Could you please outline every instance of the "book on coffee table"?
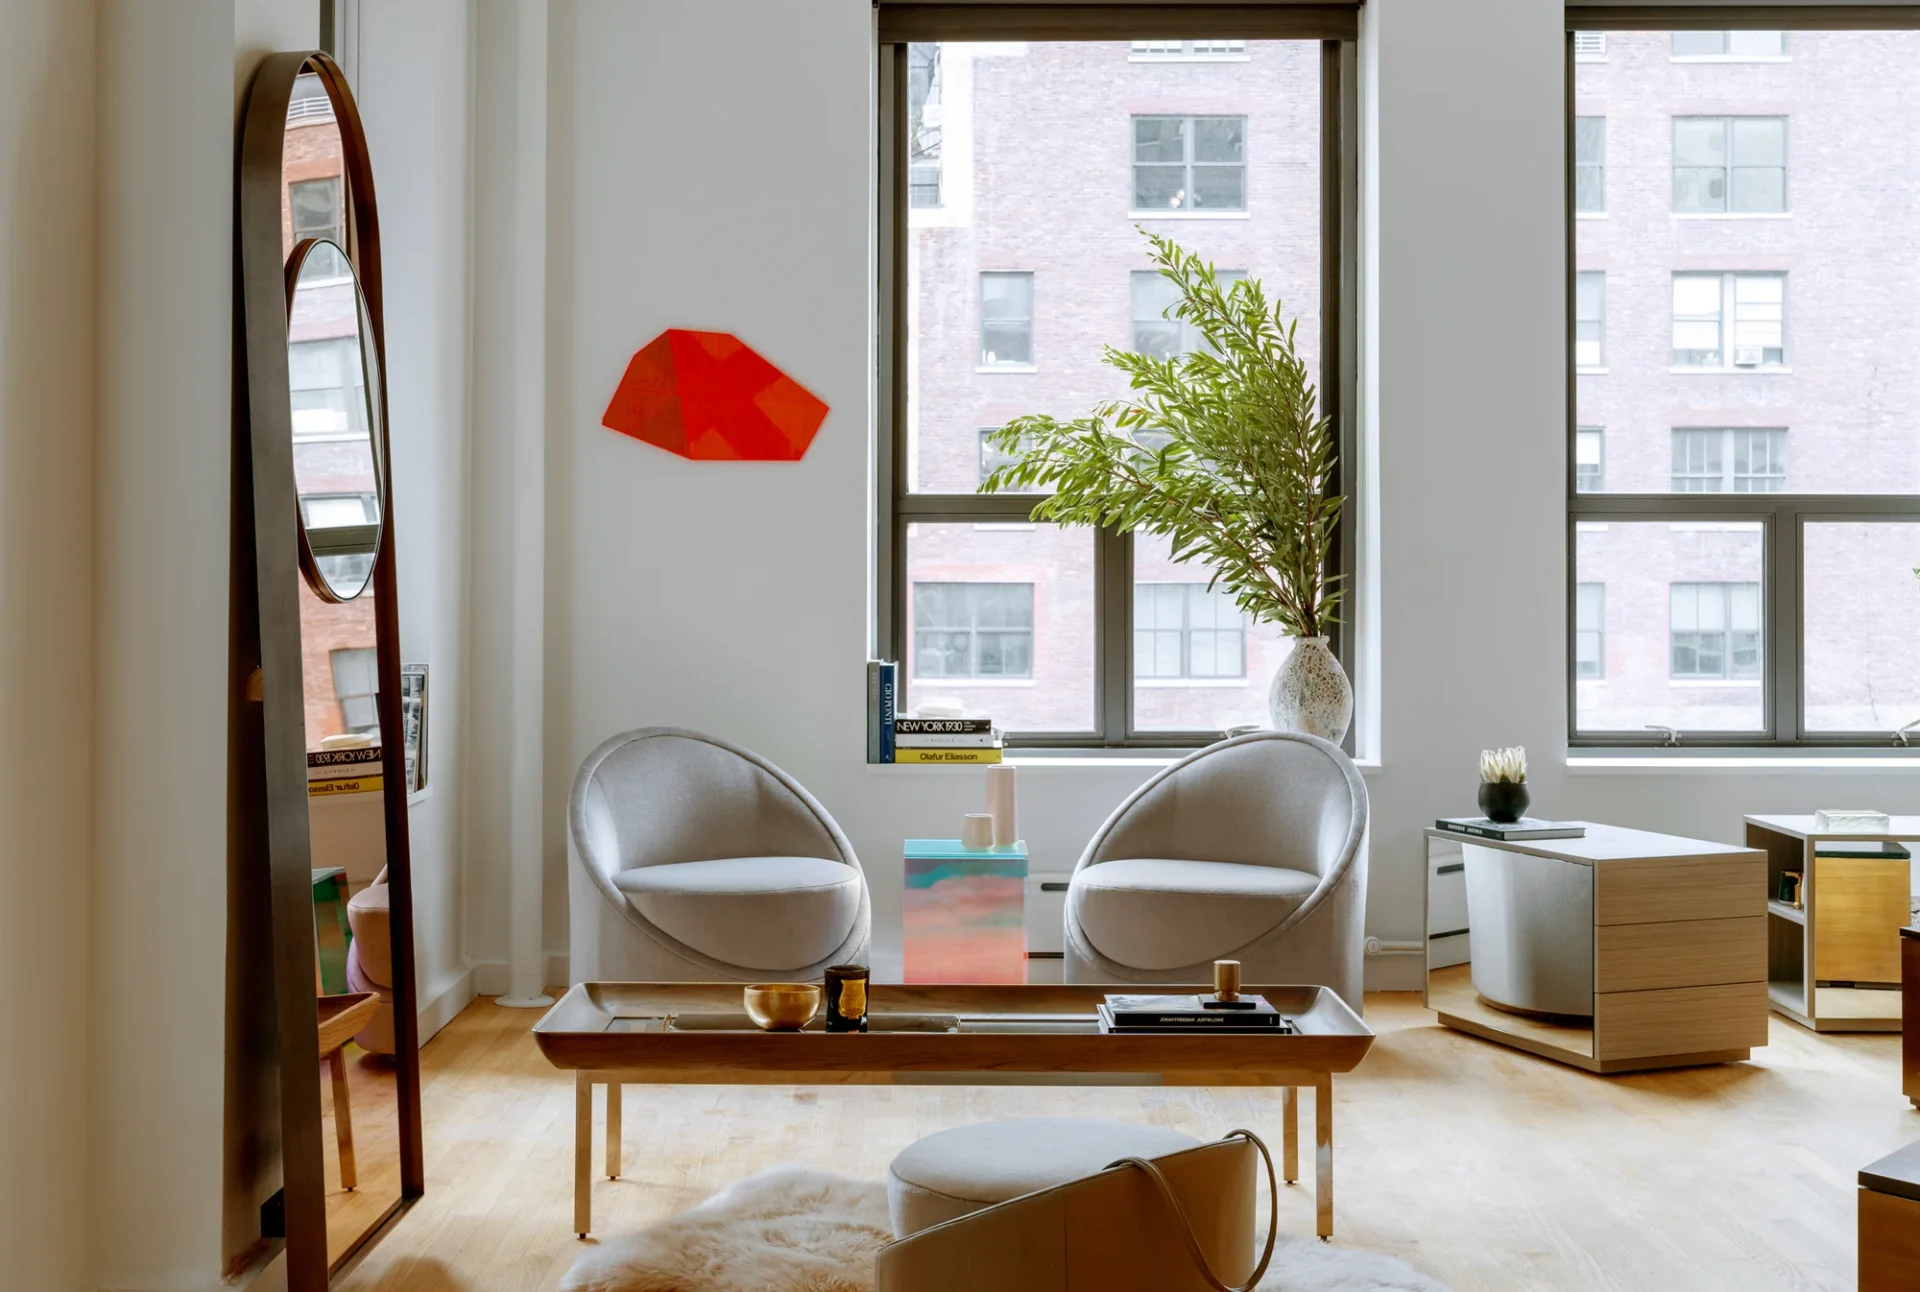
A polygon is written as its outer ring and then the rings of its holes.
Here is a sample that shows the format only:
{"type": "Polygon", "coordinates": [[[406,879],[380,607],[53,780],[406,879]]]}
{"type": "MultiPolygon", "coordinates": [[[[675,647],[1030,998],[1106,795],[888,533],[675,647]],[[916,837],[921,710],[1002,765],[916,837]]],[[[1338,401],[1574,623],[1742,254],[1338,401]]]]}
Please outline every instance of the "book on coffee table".
{"type": "Polygon", "coordinates": [[[1242,1031],[1273,1032],[1287,1029],[1284,1017],[1263,997],[1247,994],[1231,1002],[1195,995],[1109,995],[1098,1005],[1103,1031],[1242,1031]]]}

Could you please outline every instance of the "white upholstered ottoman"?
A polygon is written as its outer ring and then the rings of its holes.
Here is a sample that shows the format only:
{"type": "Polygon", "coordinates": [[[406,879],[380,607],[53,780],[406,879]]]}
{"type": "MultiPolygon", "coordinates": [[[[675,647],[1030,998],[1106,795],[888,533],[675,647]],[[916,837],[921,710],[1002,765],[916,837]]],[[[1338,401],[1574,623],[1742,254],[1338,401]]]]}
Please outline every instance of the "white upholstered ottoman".
{"type": "Polygon", "coordinates": [[[895,1238],[902,1238],[993,1205],[1098,1172],[1117,1159],[1131,1156],[1156,1157],[1195,1147],[1201,1141],[1165,1128],[1103,1119],[1039,1118],[1002,1121],[941,1131],[917,1141],[893,1158],[886,1182],[895,1238]]]}

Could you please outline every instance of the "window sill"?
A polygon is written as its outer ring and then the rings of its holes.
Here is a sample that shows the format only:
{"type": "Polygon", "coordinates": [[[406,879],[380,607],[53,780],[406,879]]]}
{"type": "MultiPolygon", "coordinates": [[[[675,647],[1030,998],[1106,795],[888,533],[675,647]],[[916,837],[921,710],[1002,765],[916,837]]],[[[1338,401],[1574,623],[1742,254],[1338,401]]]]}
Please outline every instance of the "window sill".
{"type": "Polygon", "coordinates": [[[407,805],[411,807],[419,804],[431,798],[433,794],[433,786],[429,785],[419,790],[410,793],[407,798],[407,805]]]}
{"type": "Polygon", "coordinates": [[[1727,366],[1715,367],[1692,365],[1672,365],[1668,370],[1671,375],[1737,375],[1744,376],[1767,375],[1792,375],[1793,369],[1789,365],[1744,367],[1727,366]]]}
{"type": "Polygon", "coordinates": [[[1729,211],[1717,212],[1685,212],[1669,211],[1671,218],[1679,220],[1783,220],[1792,218],[1793,213],[1789,211],[1775,212],[1733,212],[1729,211]]]}
{"type": "Polygon", "coordinates": [[[1129,210],[1128,217],[1133,220],[1165,220],[1188,221],[1223,220],[1250,220],[1250,213],[1245,210],[1230,211],[1224,210],[1216,211],[1194,210],[1179,211],[1167,210],[1129,210]]]}
{"type": "Polygon", "coordinates": [[[1183,63],[1247,63],[1252,60],[1249,54],[1164,54],[1130,53],[1128,62],[1137,63],[1178,64],[1183,63]]]}
{"type": "Polygon", "coordinates": [[[1785,55],[1770,56],[1760,55],[1688,55],[1674,56],[1670,55],[1670,62],[1680,64],[1784,64],[1792,61],[1791,56],[1785,55]]]}
{"type": "Polygon", "coordinates": [[[1564,763],[1571,774],[1643,774],[1650,771],[1669,773],[1726,773],[1768,774],[1786,771],[1837,773],[1920,771],[1920,751],[1890,749],[1880,754],[1861,749],[1831,751],[1785,750],[1741,750],[1656,752],[1651,750],[1626,750],[1592,749],[1569,749],[1564,763]]]}
{"type": "MultiPolygon", "coordinates": [[[[1204,746],[1178,749],[1126,749],[1077,748],[1057,749],[1023,748],[1007,751],[1002,765],[1017,767],[1024,771],[1081,771],[1111,769],[1160,769],[1178,762],[1204,746]]],[[[883,774],[904,773],[951,773],[954,765],[921,764],[865,763],[866,770],[883,774]]],[[[1354,759],[1355,765],[1366,776],[1372,776],[1383,769],[1378,759],[1354,759]]]]}
{"type": "Polygon", "coordinates": [[[1576,375],[1607,375],[1611,372],[1608,366],[1585,366],[1576,368],[1576,375]]]}
{"type": "Polygon", "coordinates": [[[1244,689],[1249,680],[1243,675],[1235,677],[1136,677],[1133,685],[1138,689],[1244,689]]]}
{"type": "Polygon", "coordinates": [[[1604,211],[1576,211],[1575,216],[1576,220],[1604,220],[1608,218],[1608,213],[1604,211]]]}
{"type": "Polygon", "coordinates": [[[1704,677],[1700,678],[1670,677],[1667,684],[1671,687],[1688,689],[1719,690],[1742,688],[1759,688],[1762,684],[1762,678],[1741,679],[1704,677]]]}
{"type": "Polygon", "coordinates": [[[949,687],[982,687],[998,689],[1018,689],[1035,687],[1036,681],[1032,678],[961,677],[916,677],[911,680],[914,685],[930,688],[949,687]]]}
{"type": "Polygon", "coordinates": [[[974,371],[978,374],[1030,374],[1037,373],[1038,369],[1036,365],[994,364],[996,365],[977,365],[974,371]]]}

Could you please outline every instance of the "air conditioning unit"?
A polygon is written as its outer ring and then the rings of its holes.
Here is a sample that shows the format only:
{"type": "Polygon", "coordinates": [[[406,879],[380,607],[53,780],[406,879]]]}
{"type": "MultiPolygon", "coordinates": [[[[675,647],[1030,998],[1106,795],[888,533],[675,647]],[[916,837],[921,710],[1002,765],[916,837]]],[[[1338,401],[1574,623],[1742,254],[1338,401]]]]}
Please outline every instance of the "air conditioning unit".
{"type": "Polygon", "coordinates": [[[1763,348],[1755,346],[1736,347],[1733,352],[1733,361],[1735,367],[1756,367],[1761,365],[1763,358],[1763,348]]]}
{"type": "Polygon", "coordinates": [[[1606,32],[1575,32],[1573,39],[1576,58],[1589,59],[1603,59],[1606,55],[1606,32]]]}

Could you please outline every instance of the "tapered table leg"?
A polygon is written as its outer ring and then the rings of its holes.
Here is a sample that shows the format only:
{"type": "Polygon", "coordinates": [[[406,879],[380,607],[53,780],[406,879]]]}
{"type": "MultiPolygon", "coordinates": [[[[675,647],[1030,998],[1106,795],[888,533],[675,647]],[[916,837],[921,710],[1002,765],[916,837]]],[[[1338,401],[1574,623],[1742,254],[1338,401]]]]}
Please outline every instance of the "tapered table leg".
{"type": "Polygon", "coordinates": [[[1316,1146],[1316,1232],[1322,1240],[1330,1239],[1333,1232],[1333,1127],[1332,1082],[1330,1074],[1317,1077],[1315,1094],[1316,1146]]]}
{"type": "Polygon", "coordinates": [[[582,1070],[576,1073],[575,1197],[575,1220],[577,1235],[584,1239],[591,1231],[591,1194],[592,1085],[588,1071],[582,1070]]]}
{"type": "Polygon", "coordinates": [[[1299,1177],[1298,1162],[1298,1087],[1288,1086],[1283,1088],[1283,1178],[1288,1185],[1296,1183],[1299,1177]]]}
{"type": "Polygon", "coordinates": [[[609,1082],[607,1086],[606,1105],[606,1174],[609,1179],[619,1179],[622,1168],[622,1086],[616,1082],[609,1082]]]}
{"type": "Polygon", "coordinates": [[[327,1057],[330,1073],[339,1157],[340,1179],[344,1190],[351,1191],[357,1188],[357,1169],[351,1122],[350,1097],[345,1066],[344,1046],[333,1050],[327,1057]]]}

